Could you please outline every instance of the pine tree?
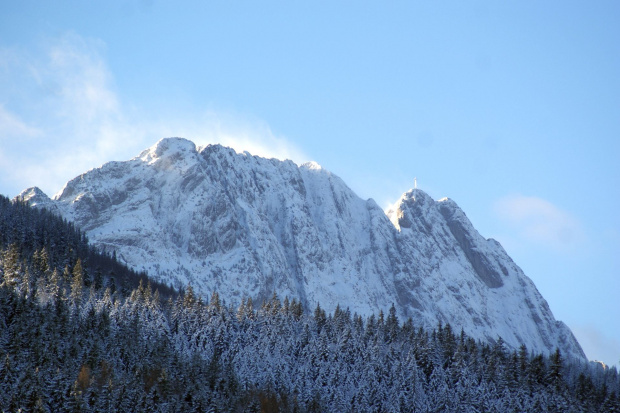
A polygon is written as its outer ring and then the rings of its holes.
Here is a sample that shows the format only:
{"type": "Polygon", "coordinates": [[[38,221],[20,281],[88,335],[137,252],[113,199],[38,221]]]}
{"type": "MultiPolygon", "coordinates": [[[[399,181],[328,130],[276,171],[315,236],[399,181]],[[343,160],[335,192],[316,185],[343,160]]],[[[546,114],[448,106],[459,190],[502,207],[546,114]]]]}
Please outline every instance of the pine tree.
{"type": "Polygon", "coordinates": [[[393,302],[390,308],[386,322],[385,330],[386,332],[385,339],[386,337],[386,342],[390,343],[396,340],[399,334],[400,330],[399,322],[396,314],[396,310],[393,302]]]}
{"type": "Polygon", "coordinates": [[[550,356],[550,360],[549,371],[547,378],[548,382],[553,386],[559,391],[562,386],[562,380],[563,360],[559,348],[556,348],[555,352],[550,356]]]}
{"type": "Polygon", "coordinates": [[[327,319],[325,311],[320,307],[320,303],[317,303],[317,307],[315,308],[314,315],[314,319],[316,323],[317,329],[317,333],[320,333],[324,326],[325,326],[327,319]]]}
{"type": "Polygon", "coordinates": [[[183,307],[190,309],[194,307],[196,305],[197,301],[195,294],[191,285],[188,285],[186,289],[185,293],[183,297],[183,307]]]}
{"type": "Polygon", "coordinates": [[[211,296],[211,300],[210,298],[208,309],[209,308],[210,315],[213,316],[220,313],[222,309],[222,305],[217,291],[214,291],[211,296]]]}
{"type": "Polygon", "coordinates": [[[72,302],[79,306],[82,297],[84,284],[84,273],[82,265],[81,259],[78,259],[72,271],[71,293],[70,297],[72,302]]]}
{"type": "Polygon", "coordinates": [[[2,274],[2,284],[5,284],[10,287],[13,287],[19,284],[21,279],[23,269],[20,260],[20,256],[18,244],[12,243],[9,248],[2,252],[1,257],[3,269],[2,274]]]}
{"type": "Polygon", "coordinates": [[[100,268],[97,268],[94,275],[93,280],[93,286],[97,291],[102,289],[104,284],[104,280],[102,272],[100,268]]]}

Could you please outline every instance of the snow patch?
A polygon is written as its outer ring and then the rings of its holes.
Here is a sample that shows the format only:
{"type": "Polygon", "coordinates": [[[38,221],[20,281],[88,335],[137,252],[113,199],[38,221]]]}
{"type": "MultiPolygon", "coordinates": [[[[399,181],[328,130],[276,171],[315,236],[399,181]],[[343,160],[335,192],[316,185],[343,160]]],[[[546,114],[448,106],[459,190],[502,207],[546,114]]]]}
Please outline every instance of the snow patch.
{"type": "Polygon", "coordinates": [[[314,161],[310,161],[303,164],[302,167],[303,167],[310,170],[322,170],[324,169],[321,165],[314,161]]]}

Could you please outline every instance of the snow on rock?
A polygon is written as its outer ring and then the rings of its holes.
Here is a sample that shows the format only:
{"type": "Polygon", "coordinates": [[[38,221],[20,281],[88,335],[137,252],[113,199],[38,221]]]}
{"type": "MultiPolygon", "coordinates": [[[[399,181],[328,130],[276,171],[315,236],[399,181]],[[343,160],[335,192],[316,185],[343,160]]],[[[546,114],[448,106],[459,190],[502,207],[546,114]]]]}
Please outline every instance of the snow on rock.
{"type": "Polygon", "coordinates": [[[15,199],[24,202],[28,202],[28,204],[34,207],[46,208],[53,212],[58,212],[55,204],[40,188],[36,187],[32,187],[22,191],[20,194],[15,197],[15,199]]]}
{"type": "Polygon", "coordinates": [[[360,314],[386,312],[393,302],[401,318],[411,317],[416,324],[432,329],[440,321],[489,343],[501,336],[512,349],[524,344],[531,350],[550,354],[558,346],[565,355],[585,360],[584,354],[568,327],[554,318],[546,302],[531,281],[510,258],[498,242],[481,237],[455,202],[446,198],[436,201],[417,188],[406,193],[386,213],[372,200],[364,200],[355,195],[342,180],[313,162],[298,166],[292,162],[261,158],[218,145],[199,147],[184,138],[163,139],[128,162],[110,162],[71,180],[52,201],[34,188],[19,195],[34,204],[56,208],[63,217],[74,221],[86,232],[93,243],[110,252],[135,269],[144,271],[158,280],[178,286],[191,285],[206,297],[215,290],[229,302],[240,302],[241,298],[267,299],[275,292],[280,296],[296,297],[310,310],[318,303],[330,312],[338,304],[360,314]]]}

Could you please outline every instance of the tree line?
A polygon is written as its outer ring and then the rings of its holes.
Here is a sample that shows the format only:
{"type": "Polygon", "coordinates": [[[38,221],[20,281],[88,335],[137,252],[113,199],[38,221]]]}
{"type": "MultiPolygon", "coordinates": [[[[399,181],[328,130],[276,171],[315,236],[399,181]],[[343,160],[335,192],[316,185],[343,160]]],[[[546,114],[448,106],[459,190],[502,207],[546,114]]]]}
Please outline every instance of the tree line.
{"type": "Polygon", "coordinates": [[[111,256],[97,252],[77,228],[54,215],[4,198],[0,199],[0,411],[58,411],[249,412],[499,412],[524,411],[557,412],[620,412],[620,381],[616,369],[566,360],[558,350],[551,355],[533,354],[524,346],[516,350],[507,348],[500,337],[492,344],[476,341],[447,323],[429,331],[416,326],[415,320],[399,321],[393,306],[388,312],[364,317],[339,306],[333,313],[327,313],[318,305],[311,312],[294,299],[274,297],[258,304],[247,298],[227,305],[215,292],[207,299],[196,295],[190,286],[181,293],[124,267],[111,256]]]}

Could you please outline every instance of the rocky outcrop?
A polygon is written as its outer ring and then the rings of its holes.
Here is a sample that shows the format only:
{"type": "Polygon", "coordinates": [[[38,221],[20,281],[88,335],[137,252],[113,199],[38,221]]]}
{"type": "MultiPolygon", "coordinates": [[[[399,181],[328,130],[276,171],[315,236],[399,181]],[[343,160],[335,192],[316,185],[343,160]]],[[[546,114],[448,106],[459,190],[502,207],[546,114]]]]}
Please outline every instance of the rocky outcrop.
{"type": "MultiPolygon", "coordinates": [[[[109,162],[74,179],[51,201],[38,201],[39,205],[53,208],[86,231],[92,243],[116,255],[131,267],[145,271],[158,280],[179,286],[189,284],[207,297],[214,289],[229,302],[240,302],[242,298],[265,299],[275,292],[281,296],[296,297],[310,309],[320,302],[322,307],[332,311],[338,304],[360,314],[385,311],[394,303],[401,317],[412,317],[415,324],[433,328],[439,320],[482,340],[493,342],[500,336],[513,349],[523,344],[533,351],[550,353],[558,346],[565,355],[586,360],[578,343],[566,325],[555,320],[545,300],[530,280],[495,241],[482,238],[456,203],[448,199],[436,201],[420,190],[409,191],[386,213],[372,200],[364,200],[355,195],[341,179],[312,162],[299,166],[291,162],[260,158],[217,145],[199,148],[185,139],[164,139],[127,162],[109,162]]],[[[45,200],[38,192],[35,199],[45,200]]]]}

